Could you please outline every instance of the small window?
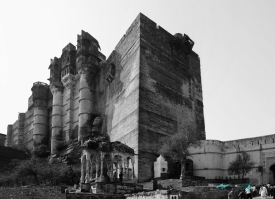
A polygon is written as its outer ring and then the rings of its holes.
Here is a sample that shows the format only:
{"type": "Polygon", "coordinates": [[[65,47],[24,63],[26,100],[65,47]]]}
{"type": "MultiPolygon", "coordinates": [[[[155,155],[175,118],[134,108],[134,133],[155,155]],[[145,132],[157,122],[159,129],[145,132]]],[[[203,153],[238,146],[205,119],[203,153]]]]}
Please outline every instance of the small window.
{"type": "Polygon", "coordinates": [[[111,64],[111,71],[110,72],[113,77],[114,77],[116,72],[116,68],[114,64],[111,64]]]}
{"type": "Polygon", "coordinates": [[[165,170],[165,168],[162,168],[163,173],[165,170]]]}

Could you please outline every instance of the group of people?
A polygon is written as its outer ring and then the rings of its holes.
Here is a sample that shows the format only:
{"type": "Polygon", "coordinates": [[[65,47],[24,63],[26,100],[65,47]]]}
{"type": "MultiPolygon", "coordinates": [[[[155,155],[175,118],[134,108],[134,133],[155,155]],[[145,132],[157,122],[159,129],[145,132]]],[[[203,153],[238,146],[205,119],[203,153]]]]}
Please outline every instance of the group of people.
{"type": "MultiPolygon", "coordinates": [[[[274,199],[275,199],[275,186],[271,186],[269,182],[268,184],[264,185],[264,183],[258,190],[254,184],[252,187],[251,187],[241,190],[238,194],[238,199],[252,199],[252,197],[256,197],[258,194],[260,195],[262,199],[267,199],[267,196],[273,196],[274,199]]],[[[228,199],[233,199],[234,193],[234,189],[232,189],[228,194],[228,199]]]]}

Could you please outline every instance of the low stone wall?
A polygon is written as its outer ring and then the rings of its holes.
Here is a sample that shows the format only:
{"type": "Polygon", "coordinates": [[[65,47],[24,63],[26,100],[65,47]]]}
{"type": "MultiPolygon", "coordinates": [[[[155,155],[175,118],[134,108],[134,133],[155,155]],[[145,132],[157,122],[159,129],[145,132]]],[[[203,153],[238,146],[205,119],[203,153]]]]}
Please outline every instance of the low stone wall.
{"type": "Polygon", "coordinates": [[[177,191],[171,190],[173,191],[165,190],[159,190],[148,192],[143,192],[132,194],[127,194],[125,195],[126,199],[222,199],[227,198],[228,190],[222,190],[210,187],[185,187],[182,191],[177,191]]]}
{"type": "Polygon", "coordinates": [[[195,180],[187,179],[183,180],[179,179],[167,179],[165,180],[158,180],[157,183],[157,188],[160,189],[169,189],[171,185],[173,189],[182,190],[182,187],[197,186],[207,186],[208,184],[207,182],[200,180],[195,180]]]}
{"type": "Polygon", "coordinates": [[[181,191],[188,192],[191,194],[191,198],[194,199],[222,199],[227,198],[229,191],[228,189],[217,189],[216,187],[200,186],[196,186],[192,187],[182,187],[181,191]]]}
{"type": "Polygon", "coordinates": [[[149,182],[139,183],[139,184],[143,186],[143,189],[148,190],[153,190],[153,180],[149,182]]]}
{"type": "Polygon", "coordinates": [[[168,199],[169,197],[167,190],[157,190],[159,191],[143,192],[132,194],[125,194],[126,199],[168,199]]]}
{"type": "Polygon", "coordinates": [[[3,199],[65,199],[65,194],[62,194],[60,190],[62,189],[58,186],[59,187],[40,186],[33,186],[31,187],[11,187],[13,188],[7,187],[0,187],[0,198],[3,199]]]}

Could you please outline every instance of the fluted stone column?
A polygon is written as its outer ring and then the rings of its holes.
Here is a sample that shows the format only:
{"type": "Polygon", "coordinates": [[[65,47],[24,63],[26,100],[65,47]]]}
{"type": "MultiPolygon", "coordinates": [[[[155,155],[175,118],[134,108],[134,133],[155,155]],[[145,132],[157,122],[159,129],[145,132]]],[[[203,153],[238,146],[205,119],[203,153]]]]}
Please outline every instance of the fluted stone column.
{"type": "Polygon", "coordinates": [[[11,142],[12,136],[12,128],[13,126],[12,125],[8,125],[7,128],[7,134],[5,142],[5,146],[7,147],[11,147],[12,146],[11,142]]]}
{"type": "Polygon", "coordinates": [[[52,117],[51,142],[51,154],[57,154],[58,152],[58,147],[62,140],[62,114],[63,96],[63,92],[61,87],[51,86],[51,91],[53,96],[52,113],[52,117]]]}
{"type": "Polygon", "coordinates": [[[79,111],[78,120],[79,118],[78,124],[79,128],[78,141],[80,141],[87,136],[86,133],[88,132],[83,132],[82,133],[81,128],[84,124],[89,118],[89,116],[93,109],[92,105],[93,105],[92,99],[93,99],[92,95],[86,82],[86,75],[84,69],[80,69],[79,72],[80,78],[79,97],[79,111]]]}
{"type": "Polygon", "coordinates": [[[34,112],[33,133],[34,151],[36,146],[38,146],[42,144],[47,144],[48,130],[48,116],[47,103],[47,99],[48,85],[44,83],[40,82],[35,82],[37,83],[34,83],[32,88],[34,105],[34,112]]]}
{"type": "Polygon", "coordinates": [[[78,124],[79,128],[78,137],[78,141],[82,141],[87,137],[89,136],[87,132],[81,131],[81,128],[87,120],[89,116],[94,110],[93,106],[94,102],[94,95],[89,91],[95,88],[89,88],[86,81],[86,75],[88,74],[90,79],[89,84],[90,87],[94,87],[95,82],[94,80],[97,73],[99,56],[98,58],[99,50],[98,52],[99,46],[98,41],[94,38],[88,33],[82,30],[81,35],[78,35],[77,40],[76,64],[77,71],[80,77],[79,97],[79,117],[78,115],[79,122],[78,124]]]}

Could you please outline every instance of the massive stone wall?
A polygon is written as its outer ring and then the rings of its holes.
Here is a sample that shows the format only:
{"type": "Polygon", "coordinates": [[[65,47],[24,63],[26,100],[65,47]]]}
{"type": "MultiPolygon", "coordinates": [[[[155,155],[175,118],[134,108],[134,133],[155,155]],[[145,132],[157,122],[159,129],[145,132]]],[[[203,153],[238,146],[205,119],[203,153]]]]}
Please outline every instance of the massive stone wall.
{"type": "MultiPolygon", "coordinates": [[[[139,35],[139,20],[136,19],[121,40],[107,60],[103,67],[101,81],[100,79],[99,93],[102,93],[102,100],[94,100],[100,102],[98,111],[102,110],[104,114],[103,128],[103,133],[109,135],[110,141],[114,141],[118,140],[134,149],[136,154],[138,151],[138,124],[139,114],[138,110],[139,104],[139,64],[140,58],[139,35]]],[[[137,168],[137,163],[134,167],[137,168]]]]}
{"type": "Polygon", "coordinates": [[[160,138],[171,135],[177,132],[182,132],[186,129],[191,129],[202,135],[202,139],[205,139],[201,84],[199,57],[193,51],[190,55],[178,54],[172,44],[173,36],[144,15],[140,14],[140,65],[140,80],[139,125],[139,172],[142,173],[141,179],[149,179],[153,177],[152,166],[157,157],[160,138]]]}

